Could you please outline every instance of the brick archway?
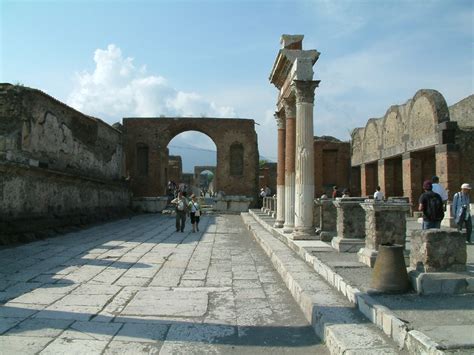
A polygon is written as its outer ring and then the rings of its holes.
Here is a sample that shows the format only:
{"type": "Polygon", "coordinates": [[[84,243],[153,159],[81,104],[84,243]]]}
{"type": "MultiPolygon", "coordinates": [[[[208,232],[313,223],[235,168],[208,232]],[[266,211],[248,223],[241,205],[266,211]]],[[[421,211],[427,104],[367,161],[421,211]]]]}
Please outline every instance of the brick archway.
{"type": "Polygon", "coordinates": [[[252,197],[256,196],[258,185],[258,152],[257,137],[254,126],[254,121],[249,119],[241,119],[174,117],[155,117],[151,118],[123,118],[123,126],[125,137],[126,169],[131,178],[131,187],[134,197],[151,197],[165,195],[166,177],[166,170],[168,163],[168,144],[175,136],[187,131],[196,131],[206,135],[215,143],[217,150],[217,161],[215,178],[219,191],[223,191],[227,195],[240,195],[252,197]],[[231,147],[237,144],[243,147],[241,160],[233,158],[231,147]],[[143,156],[144,147],[148,147],[148,155],[145,159],[142,155],[138,161],[138,149],[143,156]],[[238,160],[242,165],[237,169],[230,164],[232,160],[238,160]],[[147,164],[147,170],[139,165],[147,164]]]}

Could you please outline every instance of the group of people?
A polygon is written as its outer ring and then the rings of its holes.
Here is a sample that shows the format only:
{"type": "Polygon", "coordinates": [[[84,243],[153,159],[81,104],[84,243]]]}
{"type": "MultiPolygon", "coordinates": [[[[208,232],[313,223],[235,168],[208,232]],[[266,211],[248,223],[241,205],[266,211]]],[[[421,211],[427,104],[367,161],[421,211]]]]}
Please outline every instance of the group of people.
{"type": "Polygon", "coordinates": [[[175,205],[176,215],[176,232],[184,232],[184,229],[187,215],[189,215],[191,220],[192,228],[192,233],[199,231],[199,225],[201,213],[201,207],[194,194],[192,194],[189,201],[186,196],[186,192],[179,191],[177,197],[170,202],[175,205]]]}
{"type": "MultiPolygon", "coordinates": [[[[444,212],[446,209],[448,198],[448,194],[440,183],[438,177],[434,176],[431,180],[426,180],[423,184],[423,192],[420,197],[418,210],[423,212],[423,220],[422,229],[440,228],[442,219],[444,218],[444,212]]],[[[460,232],[464,227],[466,230],[466,238],[467,242],[471,243],[470,239],[472,231],[472,220],[470,208],[470,197],[471,185],[467,183],[463,183],[459,192],[454,195],[452,206],[452,214],[454,217],[457,228],[460,232]]]]}

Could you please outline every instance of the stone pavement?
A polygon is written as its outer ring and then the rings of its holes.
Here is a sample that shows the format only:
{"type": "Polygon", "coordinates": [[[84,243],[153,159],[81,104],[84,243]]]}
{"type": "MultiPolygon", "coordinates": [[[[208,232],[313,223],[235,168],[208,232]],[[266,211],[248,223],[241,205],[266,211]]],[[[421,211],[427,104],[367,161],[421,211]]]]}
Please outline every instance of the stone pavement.
{"type": "Polygon", "coordinates": [[[312,353],[327,354],[328,350],[316,336],[269,260],[244,227],[240,216],[202,216],[201,233],[191,233],[189,224],[185,233],[175,233],[174,217],[157,215],[142,215],[133,218],[100,225],[54,238],[0,250],[0,354],[70,354],[209,353],[270,354],[280,353],[303,354],[312,353]]]}
{"type": "MultiPolygon", "coordinates": [[[[292,249],[313,268],[313,272],[322,276],[337,290],[349,300],[369,319],[395,340],[401,346],[413,353],[426,353],[439,354],[443,353],[468,354],[474,354],[474,294],[442,295],[419,296],[412,292],[400,295],[380,295],[366,293],[371,280],[372,269],[359,262],[355,253],[338,253],[327,243],[318,240],[312,241],[292,241],[283,234],[273,228],[274,219],[258,210],[253,210],[249,212],[261,226],[264,230],[259,230],[252,226],[257,231],[256,240],[262,240],[260,236],[269,231],[274,240],[281,241],[292,249]]],[[[474,245],[467,245],[468,253],[468,273],[474,273],[474,245]]],[[[407,235],[411,235],[412,230],[421,228],[415,219],[409,219],[407,225],[407,235]]]]}

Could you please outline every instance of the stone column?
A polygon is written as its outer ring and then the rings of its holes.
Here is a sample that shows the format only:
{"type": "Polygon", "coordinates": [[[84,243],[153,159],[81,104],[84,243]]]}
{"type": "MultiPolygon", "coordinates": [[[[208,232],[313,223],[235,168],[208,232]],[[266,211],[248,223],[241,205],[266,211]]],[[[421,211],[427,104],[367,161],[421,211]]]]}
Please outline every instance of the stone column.
{"type": "Polygon", "coordinates": [[[314,239],[313,219],[314,197],[314,144],[313,121],[314,91],[320,81],[306,81],[294,80],[292,85],[296,98],[296,137],[295,192],[295,230],[292,236],[293,239],[314,239]]]}
{"type": "Polygon", "coordinates": [[[332,239],[332,247],[340,252],[349,252],[354,253],[359,251],[365,244],[365,213],[360,204],[365,200],[362,198],[345,198],[341,199],[337,199],[333,202],[337,209],[337,237],[332,239]]]}
{"type": "Polygon", "coordinates": [[[448,199],[451,200],[456,192],[459,191],[460,185],[464,182],[460,180],[460,157],[458,145],[452,144],[441,144],[435,146],[436,166],[436,174],[439,178],[441,183],[448,193],[448,199]]]}
{"type": "Polygon", "coordinates": [[[286,128],[285,133],[286,134],[285,141],[285,209],[284,214],[285,216],[283,230],[284,233],[289,233],[293,232],[294,225],[295,201],[295,152],[296,130],[296,109],[294,96],[283,100],[285,112],[285,124],[286,128]]]}
{"type": "Polygon", "coordinates": [[[418,200],[422,192],[422,170],[421,161],[415,157],[412,152],[407,152],[402,155],[403,187],[403,193],[405,197],[409,197],[411,205],[417,212],[418,200]]]}
{"type": "Polygon", "coordinates": [[[277,209],[276,220],[273,226],[277,228],[282,228],[285,218],[285,146],[286,132],[284,112],[278,112],[274,114],[277,121],[278,133],[278,151],[277,174],[277,204],[276,211],[277,209]]]}
{"type": "Polygon", "coordinates": [[[366,164],[361,164],[360,169],[360,180],[361,196],[365,197],[369,195],[367,188],[367,179],[366,164]]]}
{"type": "Polygon", "coordinates": [[[361,203],[361,207],[365,210],[365,247],[358,252],[358,257],[359,261],[371,267],[374,266],[380,244],[396,244],[405,247],[406,229],[406,215],[410,210],[410,204],[402,202],[383,202],[371,200],[369,202],[361,203]]]}

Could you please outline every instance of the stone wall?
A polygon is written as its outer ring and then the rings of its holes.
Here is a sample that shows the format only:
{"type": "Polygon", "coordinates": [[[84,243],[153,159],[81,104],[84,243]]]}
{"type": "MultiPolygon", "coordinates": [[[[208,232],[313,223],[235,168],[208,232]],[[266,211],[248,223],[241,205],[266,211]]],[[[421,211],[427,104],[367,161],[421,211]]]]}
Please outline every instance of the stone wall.
{"type": "Polygon", "coordinates": [[[249,119],[232,119],[184,117],[154,117],[152,118],[124,118],[124,130],[126,137],[126,165],[132,177],[131,186],[134,196],[143,197],[161,196],[165,194],[166,181],[163,180],[165,166],[163,164],[166,153],[166,148],[171,140],[180,133],[187,131],[197,131],[205,134],[211,138],[217,147],[217,161],[216,174],[213,182],[215,191],[222,191],[227,195],[239,195],[257,197],[258,177],[258,152],[257,137],[254,126],[254,121],[249,119]],[[149,149],[149,167],[147,176],[138,176],[136,154],[137,144],[145,144],[149,149]]]}
{"type": "Polygon", "coordinates": [[[443,142],[438,131],[438,124],[449,121],[449,111],[445,100],[441,94],[434,90],[423,89],[418,91],[414,97],[404,104],[391,106],[382,118],[374,119],[369,119],[365,127],[354,129],[352,133],[352,144],[351,165],[354,166],[400,155],[406,152],[427,148],[443,142]]]}
{"type": "Polygon", "coordinates": [[[314,137],[314,170],[315,192],[315,197],[320,197],[324,191],[329,196],[331,196],[333,186],[336,185],[342,190],[349,187],[350,183],[350,143],[341,141],[333,137],[324,136],[322,137],[314,137]]]}
{"type": "Polygon", "coordinates": [[[129,204],[129,193],[124,179],[122,137],[121,132],[98,119],[87,116],[69,107],[39,90],[7,84],[0,84],[0,194],[1,200],[0,213],[1,233],[4,241],[16,234],[36,231],[70,224],[86,223],[93,220],[109,217],[114,214],[125,212],[129,204]]]}
{"type": "Polygon", "coordinates": [[[450,119],[452,121],[456,121],[459,127],[463,128],[467,127],[474,128],[474,95],[470,95],[457,103],[449,107],[450,119]]]}
{"type": "Polygon", "coordinates": [[[459,183],[467,182],[473,184],[474,182],[474,101],[474,95],[470,95],[470,96],[449,107],[451,121],[456,121],[458,126],[456,133],[456,142],[459,147],[460,159],[460,170],[459,174],[460,176],[459,183]]]}

